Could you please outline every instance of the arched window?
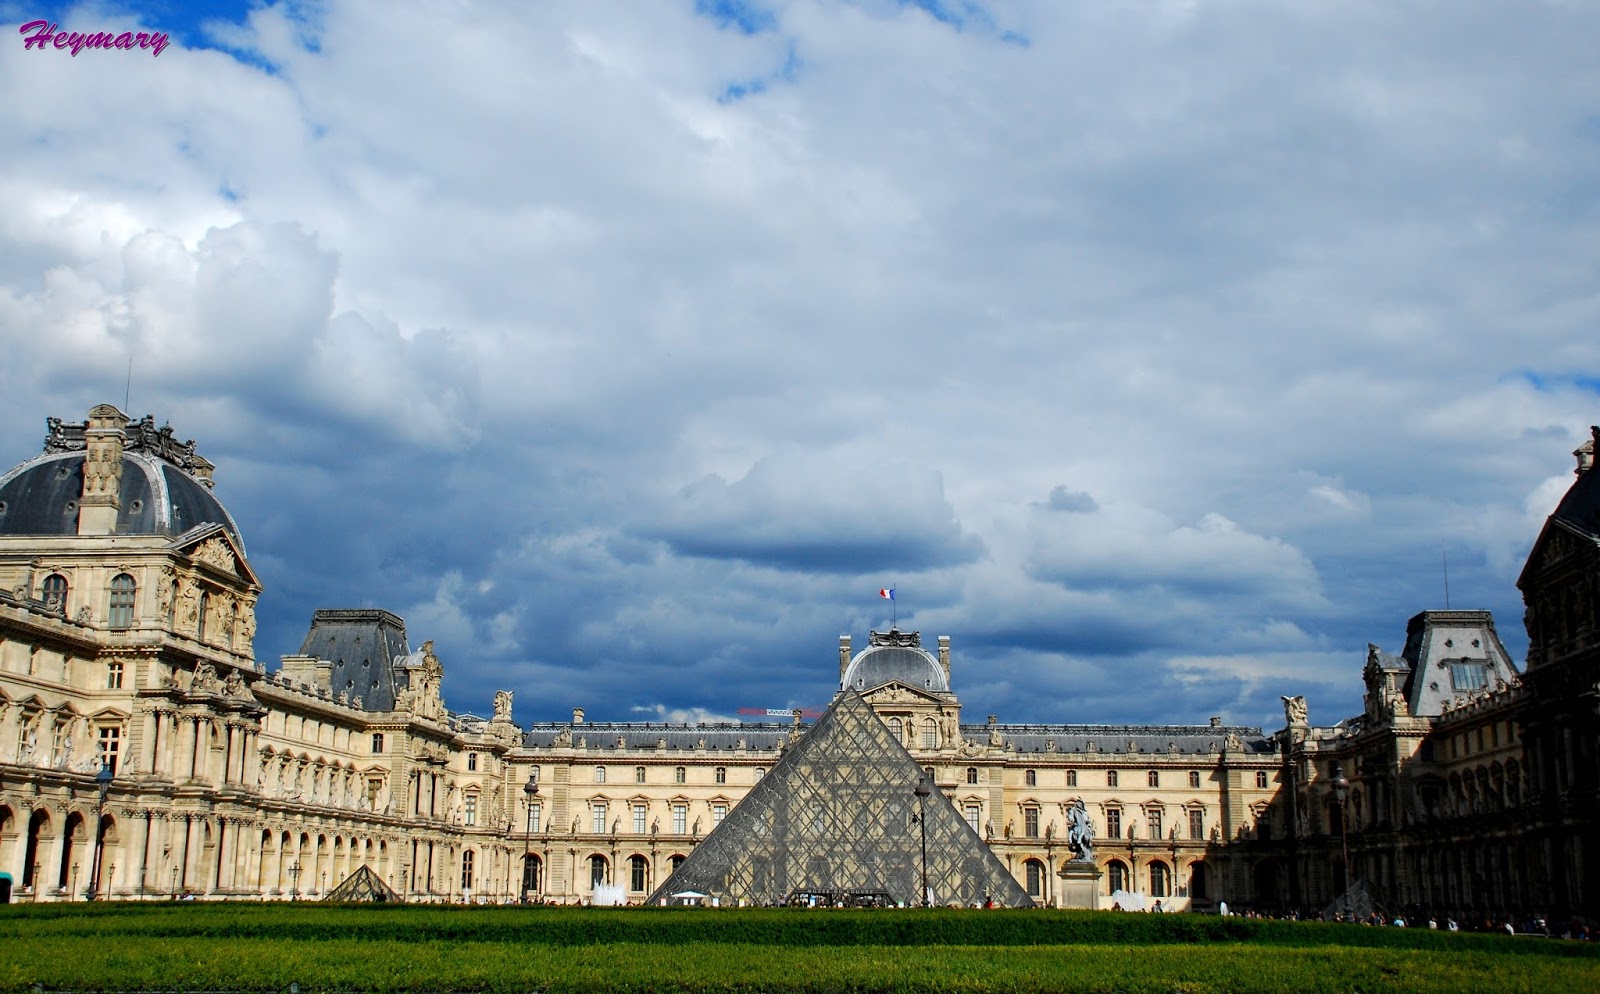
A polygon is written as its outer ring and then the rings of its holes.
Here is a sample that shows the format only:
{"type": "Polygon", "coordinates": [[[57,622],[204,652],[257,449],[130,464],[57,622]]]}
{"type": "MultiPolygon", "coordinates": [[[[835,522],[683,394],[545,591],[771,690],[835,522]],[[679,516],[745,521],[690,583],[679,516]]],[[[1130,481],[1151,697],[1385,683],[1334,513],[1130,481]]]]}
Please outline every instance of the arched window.
{"type": "Polygon", "coordinates": [[[1126,864],[1118,860],[1112,860],[1107,864],[1108,894],[1128,890],[1128,872],[1126,864]]]}
{"type": "Polygon", "coordinates": [[[923,749],[935,749],[939,746],[937,721],[930,717],[923,720],[922,745],[923,749]]]}
{"type": "Polygon", "coordinates": [[[1149,787],[1154,788],[1159,788],[1160,784],[1160,776],[1159,771],[1152,770],[1147,773],[1147,782],[1149,787]]]}
{"type": "Polygon", "coordinates": [[[1038,898],[1042,896],[1043,890],[1044,867],[1037,859],[1029,859],[1025,864],[1026,889],[1030,897],[1038,898]]]}
{"type": "Polygon", "coordinates": [[[719,766],[714,769],[714,781],[718,784],[725,784],[727,781],[727,772],[726,767],[719,766]]]}
{"type": "Polygon", "coordinates": [[[1171,870],[1163,861],[1157,860],[1149,864],[1150,896],[1157,898],[1163,898],[1170,897],[1171,883],[1171,870]]]}
{"type": "Polygon", "coordinates": [[[591,855],[590,860],[590,877],[591,887],[598,887],[607,883],[609,865],[605,857],[600,855],[591,855]]]}
{"type": "Polygon", "coordinates": [[[205,640],[207,626],[210,596],[208,591],[201,590],[198,600],[198,608],[196,638],[201,641],[205,640]]]}
{"type": "Polygon", "coordinates": [[[1113,788],[1118,787],[1118,771],[1114,770],[1109,770],[1107,773],[1107,786],[1113,788]]]}
{"type": "Polygon", "coordinates": [[[462,870],[462,879],[461,886],[464,893],[470,890],[474,883],[474,872],[475,854],[474,850],[469,849],[463,852],[461,864],[462,870]]]}
{"type": "Polygon", "coordinates": [[[896,741],[903,741],[904,731],[902,720],[898,717],[894,717],[889,720],[890,729],[896,741]]]}
{"type": "Polygon", "coordinates": [[[970,785],[974,785],[978,783],[978,770],[974,767],[968,767],[966,770],[966,782],[970,785]]]}
{"type": "Polygon", "coordinates": [[[67,609],[68,583],[65,577],[59,574],[52,574],[43,581],[41,592],[41,598],[46,610],[65,613],[67,609]]]}
{"type": "Polygon", "coordinates": [[[602,784],[606,782],[606,768],[603,766],[597,766],[594,771],[594,782],[598,784],[602,784]]]}
{"type": "Polygon", "coordinates": [[[681,854],[674,854],[669,860],[672,872],[676,872],[682,865],[686,861],[687,857],[681,854]]]}
{"type": "Polygon", "coordinates": [[[1071,787],[1078,787],[1078,771],[1074,769],[1070,769],[1066,771],[1066,786],[1071,787]]]}
{"type": "Polygon", "coordinates": [[[136,583],[129,574],[121,573],[111,580],[108,625],[111,629],[126,629],[132,627],[136,589],[136,583]]]}
{"type": "Polygon", "coordinates": [[[630,869],[630,892],[642,892],[647,889],[648,875],[647,876],[648,864],[646,858],[641,855],[634,855],[629,859],[630,869]]]}
{"type": "Polygon", "coordinates": [[[476,771],[478,768],[478,752],[469,752],[467,756],[467,771],[476,771]]]}

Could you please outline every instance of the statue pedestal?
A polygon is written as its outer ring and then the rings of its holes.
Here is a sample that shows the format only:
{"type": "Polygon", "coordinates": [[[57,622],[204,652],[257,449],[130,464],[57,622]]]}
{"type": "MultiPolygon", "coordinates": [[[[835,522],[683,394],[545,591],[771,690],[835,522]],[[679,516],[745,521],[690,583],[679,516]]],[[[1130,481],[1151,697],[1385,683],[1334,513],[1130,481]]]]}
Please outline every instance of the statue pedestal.
{"type": "Polygon", "coordinates": [[[1093,910],[1097,909],[1100,884],[1103,873],[1093,862],[1067,862],[1057,874],[1063,881],[1058,893],[1060,906],[1065,908],[1093,910]]]}

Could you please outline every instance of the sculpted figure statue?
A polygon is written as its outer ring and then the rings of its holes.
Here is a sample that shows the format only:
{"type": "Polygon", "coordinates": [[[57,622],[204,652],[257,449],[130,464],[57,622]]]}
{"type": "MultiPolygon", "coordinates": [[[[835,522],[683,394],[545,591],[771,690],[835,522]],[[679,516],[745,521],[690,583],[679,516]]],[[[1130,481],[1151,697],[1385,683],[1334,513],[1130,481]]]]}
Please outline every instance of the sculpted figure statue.
{"type": "Polygon", "coordinates": [[[512,692],[507,690],[498,690],[494,696],[494,721],[510,721],[512,708],[512,692]]]}
{"type": "Polygon", "coordinates": [[[1300,695],[1294,696],[1281,696],[1285,710],[1286,723],[1291,725],[1300,724],[1306,724],[1308,719],[1308,711],[1305,697],[1300,695]]]}
{"type": "Polygon", "coordinates": [[[1094,838],[1094,829],[1082,799],[1076,799],[1067,813],[1068,845],[1074,851],[1074,862],[1094,862],[1093,844],[1094,838]]]}

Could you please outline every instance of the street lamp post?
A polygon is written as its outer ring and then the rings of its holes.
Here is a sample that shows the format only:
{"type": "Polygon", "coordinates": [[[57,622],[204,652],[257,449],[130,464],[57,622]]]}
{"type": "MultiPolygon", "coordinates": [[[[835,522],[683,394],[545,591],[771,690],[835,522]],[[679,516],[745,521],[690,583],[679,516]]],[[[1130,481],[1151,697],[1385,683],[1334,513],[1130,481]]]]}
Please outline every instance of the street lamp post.
{"type": "Polygon", "coordinates": [[[103,763],[95,778],[98,789],[97,821],[95,845],[91,862],[91,891],[87,899],[94,900],[98,895],[99,891],[102,854],[105,830],[105,820],[104,809],[113,777],[113,772],[108,764],[103,763]]]}
{"type": "Polygon", "coordinates": [[[1341,896],[1347,892],[1350,886],[1347,832],[1345,809],[1349,791],[1349,781],[1345,776],[1340,765],[1335,764],[1330,782],[1334,798],[1339,810],[1339,832],[1342,856],[1341,872],[1342,884],[1340,892],[1341,896]]]}
{"type": "Polygon", "coordinates": [[[922,776],[913,791],[918,803],[918,820],[921,849],[921,885],[922,889],[920,904],[924,907],[930,906],[927,872],[926,833],[925,818],[925,803],[931,792],[927,784],[927,778],[922,776]]]}
{"type": "Polygon", "coordinates": [[[302,870],[301,866],[298,859],[290,865],[287,872],[291,879],[291,901],[298,900],[297,887],[298,878],[302,870]]]}
{"type": "Polygon", "coordinates": [[[528,903],[530,899],[529,875],[531,862],[531,841],[534,806],[539,794],[536,774],[531,773],[524,788],[526,799],[525,855],[522,870],[522,903],[528,903]]]}

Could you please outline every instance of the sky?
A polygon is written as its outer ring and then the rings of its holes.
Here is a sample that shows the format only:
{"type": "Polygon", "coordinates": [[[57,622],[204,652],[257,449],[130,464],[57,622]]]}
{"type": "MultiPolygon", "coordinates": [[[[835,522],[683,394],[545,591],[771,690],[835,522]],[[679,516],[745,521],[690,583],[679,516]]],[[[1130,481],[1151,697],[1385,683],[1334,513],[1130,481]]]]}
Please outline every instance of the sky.
{"type": "Polygon", "coordinates": [[[837,638],[888,626],[892,585],[900,628],[950,637],[965,721],[1283,724],[1280,695],[1305,694],[1314,724],[1358,714],[1366,644],[1400,650],[1409,616],[1449,605],[1490,610],[1515,661],[1527,650],[1515,580],[1534,537],[1572,478],[1572,451],[1600,418],[1600,5],[1570,2],[1153,0],[1074,4],[903,0],[51,4],[0,2],[0,462],[37,455],[47,414],[80,420],[94,403],[115,402],[199,441],[264,585],[255,654],[270,667],[297,648],[317,607],[383,607],[404,617],[413,646],[434,639],[450,708],[487,714],[496,688],[513,690],[518,721],[731,719],[739,708],[822,707],[837,689],[837,638]],[[43,18],[65,31],[165,31],[164,51],[27,48],[23,25],[43,18]]]}

